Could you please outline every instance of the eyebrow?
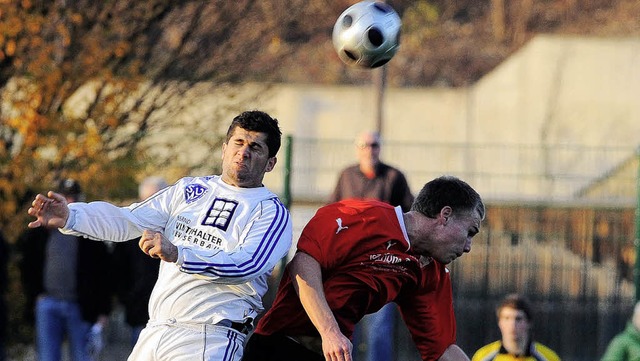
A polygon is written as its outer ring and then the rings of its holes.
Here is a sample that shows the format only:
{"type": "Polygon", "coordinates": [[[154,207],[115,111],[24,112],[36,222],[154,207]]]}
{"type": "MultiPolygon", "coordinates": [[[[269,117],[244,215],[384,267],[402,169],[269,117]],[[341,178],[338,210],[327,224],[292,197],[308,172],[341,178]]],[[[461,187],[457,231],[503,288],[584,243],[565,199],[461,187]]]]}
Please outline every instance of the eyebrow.
{"type": "Polygon", "coordinates": [[[248,137],[234,135],[234,136],[229,139],[232,141],[240,141],[247,142],[250,144],[261,144],[267,145],[266,140],[263,140],[262,142],[259,140],[253,139],[255,140],[249,140],[248,137]]]}

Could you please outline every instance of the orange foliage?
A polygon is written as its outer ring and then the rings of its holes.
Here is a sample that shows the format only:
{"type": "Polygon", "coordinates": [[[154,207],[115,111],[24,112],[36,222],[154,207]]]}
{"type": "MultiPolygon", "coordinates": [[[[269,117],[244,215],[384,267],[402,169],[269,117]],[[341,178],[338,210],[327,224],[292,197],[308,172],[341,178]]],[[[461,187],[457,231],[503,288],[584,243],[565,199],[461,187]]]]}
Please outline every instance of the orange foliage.
{"type": "Polygon", "coordinates": [[[225,83],[252,76],[259,78],[271,73],[280,63],[274,60],[290,48],[273,43],[289,22],[273,22],[275,16],[295,16],[295,11],[283,12],[252,0],[238,0],[230,2],[212,2],[169,0],[98,2],[86,0],[64,2],[0,1],[0,87],[4,104],[0,119],[0,229],[22,229],[25,223],[25,210],[34,192],[46,192],[58,177],[77,177],[85,187],[89,198],[135,198],[135,180],[146,151],[139,145],[150,127],[151,113],[161,110],[171,118],[180,111],[180,102],[171,102],[171,98],[179,98],[187,87],[161,87],[162,82],[179,80],[188,84],[203,81],[225,83]],[[163,94],[139,89],[140,84],[158,84],[163,94]],[[71,108],[67,107],[75,95],[71,108]],[[176,109],[165,109],[172,104],[176,109]]]}

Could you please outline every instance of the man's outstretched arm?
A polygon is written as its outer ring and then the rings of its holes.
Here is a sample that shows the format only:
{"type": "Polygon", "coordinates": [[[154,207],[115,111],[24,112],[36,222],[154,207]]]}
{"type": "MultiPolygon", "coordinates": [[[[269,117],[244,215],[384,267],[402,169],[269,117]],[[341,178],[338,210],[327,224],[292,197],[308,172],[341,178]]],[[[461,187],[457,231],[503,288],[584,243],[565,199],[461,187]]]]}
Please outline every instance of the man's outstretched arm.
{"type": "Polygon", "coordinates": [[[289,270],[293,285],[308,316],[321,335],[323,352],[325,358],[329,361],[351,361],[352,345],[348,338],[343,335],[331,310],[326,300],[323,288],[321,268],[319,264],[314,258],[307,254],[299,251],[292,260],[289,266],[289,270]]]}

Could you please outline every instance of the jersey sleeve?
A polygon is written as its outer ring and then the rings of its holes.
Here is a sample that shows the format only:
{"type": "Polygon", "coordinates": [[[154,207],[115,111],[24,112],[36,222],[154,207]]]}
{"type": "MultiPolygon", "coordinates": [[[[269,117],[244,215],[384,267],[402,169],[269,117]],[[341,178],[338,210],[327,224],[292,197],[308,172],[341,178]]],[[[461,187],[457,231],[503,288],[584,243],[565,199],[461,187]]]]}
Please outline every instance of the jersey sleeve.
{"type": "Polygon", "coordinates": [[[331,269],[343,263],[346,253],[350,248],[350,242],[343,241],[342,243],[336,233],[337,227],[336,218],[345,218],[345,215],[337,211],[335,204],[321,208],[307,224],[303,230],[297,244],[297,251],[301,251],[310,255],[320,264],[323,270],[331,269]]]}
{"type": "Polygon", "coordinates": [[[143,222],[139,219],[126,207],[118,207],[110,203],[98,201],[89,203],[73,203],[69,205],[70,212],[68,221],[64,228],[60,229],[61,233],[84,237],[95,240],[102,240],[120,242],[140,237],[144,229],[161,230],[157,227],[153,227],[145,228],[141,226],[143,222]]]}
{"type": "Polygon", "coordinates": [[[64,228],[60,229],[62,233],[74,235],[96,240],[102,240],[118,242],[127,241],[141,236],[144,230],[150,230],[159,232],[163,231],[169,217],[168,207],[171,203],[175,187],[171,186],[162,190],[143,202],[134,203],[127,207],[119,207],[107,202],[98,201],[89,203],[69,203],[69,218],[64,228]]]}
{"type": "Polygon", "coordinates": [[[236,248],[230,251],[201,249],[195,248],[179,247],[178,264],[183,272],[193,274],[219,283],[234,284],[241,284],[260,276],[271,270],[288,251],[291,245],[292,229],[290,214],[286,208],[276,197],[272,199],[264,201],[247,227],[247,231],[243,232],[243,237],[236,248]]]}
{"type": "Polygon", "coordinates": [[[301,251],[308,254],[318,261],[323,266],[324,266],[320,261],[326,258],[324,255],[324,250],[321,243],[317,241],[319,237],[318,231],[319,231],[318,227],[319,223],[315,216],[304,227],[299,239],[297,243],[297,251],[301,251]]]}
{"type": "Polygon", "coordinates": [[[450,345],[456,342],[456,326],[450,277],[448,271],[444,265],[432,261],[424,272],[425,276],[420,288],[412,292],[403,295],[398,301],[402,316],[424,361],[437,360],[450,345]]]}
{"type": "Polygon", "coordinates": [[[396,210],[390,205],[379,201],[348,199],[320,208],[304,228],[297,245],[297,250],[308,254],[315,258],[324,270],[331,270],[351,264],[355,260],[366,255],[369,250],[376,247],[378,241],[383,238],[385,242],[390,239],[404,240],[402,232],[397,219],[396,210]]]}

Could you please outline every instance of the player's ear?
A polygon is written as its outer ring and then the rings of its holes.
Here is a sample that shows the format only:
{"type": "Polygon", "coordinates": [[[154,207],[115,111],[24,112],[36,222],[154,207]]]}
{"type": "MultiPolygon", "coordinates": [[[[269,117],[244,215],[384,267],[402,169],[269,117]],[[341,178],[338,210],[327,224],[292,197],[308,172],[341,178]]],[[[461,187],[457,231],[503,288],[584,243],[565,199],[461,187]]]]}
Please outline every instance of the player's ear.
{"type": "Polygon", "coordinates": [[[269,172],[273,170],[277,162],[277,157],[271,157],[273,158],[269,158],[265,169],[265,172],[269,172]]]}
{"type": "Polygon", "coordinates": [[[445,224],[449,221],[448,220],[452,215],[453,211],[451,207],[450,206],[446,206],[442,208],[439,215],[442,220],[443,224],[445,224]]]}
{"type": "Polygon", "coordinates": [[[227,145],[227,144],[225,141],[222,145],[221,158],[222,160],[224,157],[225,152],[227,145]]]}

